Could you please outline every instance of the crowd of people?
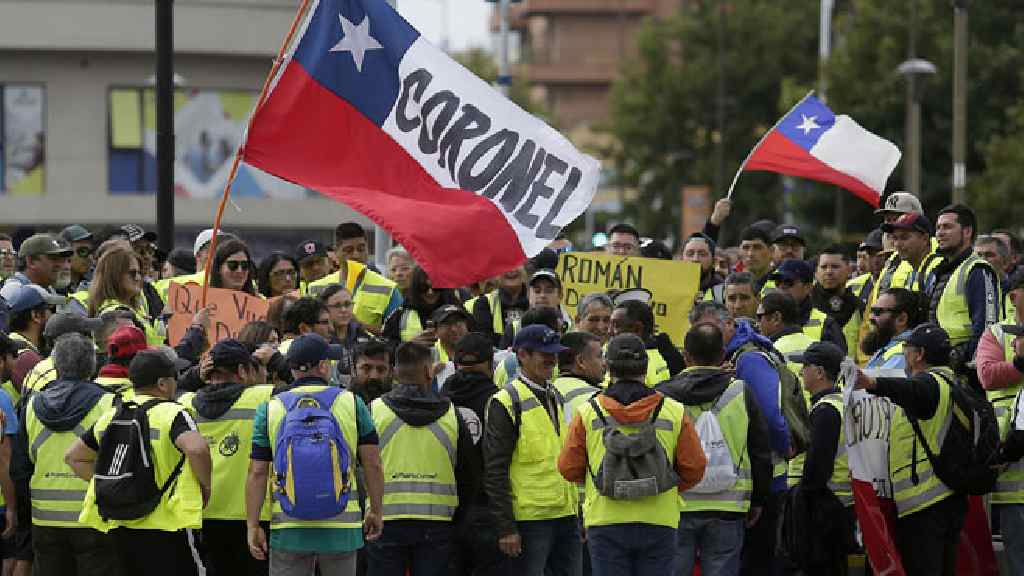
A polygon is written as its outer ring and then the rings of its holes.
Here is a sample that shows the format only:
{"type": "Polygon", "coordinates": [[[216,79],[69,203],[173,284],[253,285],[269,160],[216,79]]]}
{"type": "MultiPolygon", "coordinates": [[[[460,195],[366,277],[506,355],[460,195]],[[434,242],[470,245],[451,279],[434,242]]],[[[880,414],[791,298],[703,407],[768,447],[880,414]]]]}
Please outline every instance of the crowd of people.
{"type": "Polygon", "coordinates": [[[1012,573],[1024,575],[1024,420],[1017,408],[1024,371],[1024,286],[1020,240],[1008,229],[983,234],[970,207],[947,205],[931,221],[915,196],[897,191],[884,200],[877,225],[854,250],[831,244],[812,257],[800,227],[760,220],[742,229],[738,248],[718,246],[719,232],[730,216],[730,201],[719,200],[703,231],[686,238],[675,253],[624,223],[610,228],[604,251],[617,256],[675,258],[700,264],[700,283],[685,335],[658,332],[646,289],[585,294],[571,313],[557,269],[559,253],[572,248],[562,239],[521,267],[465,288],[437,288],[405,249],[389,250],[384,271],[370,263],[366,230],[351,221],[337,226],[333,246],[313,239],[256,260],[243,237],[203,230],[190,249],[157,252],[155,235],[133,224],[99,233],[77,224],[14,242],[0,234],[0,382],[3,575],[175,574],[372,575],[510,574],[536,576],[703,574],[847,574],[847,555],[859,549],[849,467],[843,390],[862,389],[886,403],[889,474],[876,488],[897,507],[896,543],[907,575],[953,574],[968,494],[950,487],[935,463],[955,410],[954,391],[985,391],[1003,439],[991,503],[1012,573]],[[170,285],[203,282],[270,300],[267,318],[250,322],[234,337],[213,342],[209,309],[198,310],[179,342],[167,341],[170,285]],[[800,501],[821,512],[801,548],[784,537],[800,501]]]}

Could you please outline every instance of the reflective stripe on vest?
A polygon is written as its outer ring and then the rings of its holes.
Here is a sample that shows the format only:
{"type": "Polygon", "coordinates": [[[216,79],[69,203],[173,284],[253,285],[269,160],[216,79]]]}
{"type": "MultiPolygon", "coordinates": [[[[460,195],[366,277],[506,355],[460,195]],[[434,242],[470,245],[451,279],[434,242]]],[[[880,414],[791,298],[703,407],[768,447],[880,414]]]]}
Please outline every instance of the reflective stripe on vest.
{"type": "MultiPolygon", "coordinates": [[[[1019,461],[1009,465],[998,477],[996,487],[991,494],[991,503],[996,504],[1024,504],[1024,464],[1019,461]]],[[[1017,396],[1024,383],[1024,378],[1002,389],[986,391],[986,397],[992,403],[999,429],[1001,441],[1005,441],[1012,427],[1014,415],[1013,409],[1017,396]]],[[[990,331],[1003,348],[1005,362],[1011,362],[1015,355],[1014,338],[1005,332],[1004,326],[1014,326],[1018,323],[1014,319],[990,326],[990,331]]]]}
{"type": "MultiPolygon", "coordinates": [[[[935,317],[939,325],[948,333],[951,345],[955,346],[967,341],[973,333],[973,327],[965,295],[967,282],[971,271],[979,265],[991,269],[988,263],[975,254],[971,254],[953,271],[940,296],[935,312],[935,317]]],[[[986,299],[986,323],[990,325],[998,322],[1000,315],[999,288],[993,280],[992,274],[985,274],[986,293],[992,297],[986,299]]]]}
{"type": "Polygon", "coordinates": [[[376,428],[380,431],[379,444],[384,477],[383,516],[385,521],[407,519],[450,521],[458,504],[455,470],[457,463],[458,422],[453,404],[441,417],[425,426],[411,426],[404,421],[379,397],[370,406],[376,428]]]}
{"type": "MultiPolygon", "coordinates": [[[[397,289],[395,283],[378,274],[362,264],[351,260],[346,260],[346,268],[345,285],[353,295],[353,316],[362,323],[371,326],[381,326],[393,293],[397,289]]],[[[331,284],[342,284],[340,270],[308,284],[307,291],[310,296],[316,296],[331,284]]]]}
{"type": "Polygon", "coordinates": [[[737,482],[729,489],[714,494],[681,493],[682,504],[681,509],[683,513],[699,511],[721,511],[746,513],[749,509],[753,484],[747,448],[747,438],[749,422],[745,399],[745,385],[742,380],[734,379],[713,406],[695,405],[685,405],[685,412],[694,423],[707,409],[715,411],[737,472],[737,482]]]}
{"type": "MultiPolygon", "coordinates": [[[[853,497],[845,436],[844,412],[845,408],[841,394],[829,394],[819,399],[812,408],[812,412],[819,404],[827,404],[831,406],[838,412],[840,419],[840,429],[832,475],[827,484],[828,488],[832,491],[844,506],[851,506],[853,502],[853,497]]],[[[790,472],[786,483],[791,487],[799,483],[802,478],[805,459],[805,454],[801,454],[799,465],[794,465],[796,458],[791,463],[790,472]]]]}
{"type": "Polygon", "coordinates": [[[561,397],[563,409],[563,421],[567,426],[571,421],[579,406],[583,404],[600,389],[590,385],[583,380],[572,376],[563,376],[555,379],[552,385],[561,397]]]}
{"type": "Polygon", "coordinates": [[[423,327],[421,321],[419,313],[415,310],[410,308],[402,309],[399,321],[399,332],[401,341],[406,342],[410,341],[423,331],[423,327]]]}
{"type": "Polygon", "coordinates": [[[815,308],[812,308],[808,321],[801,327],[801,331],[813,340],[816,341],[820,341],[823,334],[824,326],[827,315],[823,312],[815,308]]]}
{"type": "Polygon", "coordinates": [[[492,317],[492,330],[497,335],[504,335],[504,321],[499,290],[495,290],[485,295],[492,317]]]}
{"type": "MultiPolygon", "coordinates": [[[[889,457],[889,464],[892,477],[894,498],[900,517],[913,513],[939,501],[953,492],[935,475],[924,449],[917,438],[903,409],[895,407],[892,418],[889,457]],[[917,483],[913,479],[912,472],[916,465],[917,483]]],[[[950,399],[950,384],[955,376],[947,366],[928,369],[939,385],[940,397],[934,416],[927,420],[919,420],[919,424],[930,448],[938,455],[952,418],[950,399]]]]}

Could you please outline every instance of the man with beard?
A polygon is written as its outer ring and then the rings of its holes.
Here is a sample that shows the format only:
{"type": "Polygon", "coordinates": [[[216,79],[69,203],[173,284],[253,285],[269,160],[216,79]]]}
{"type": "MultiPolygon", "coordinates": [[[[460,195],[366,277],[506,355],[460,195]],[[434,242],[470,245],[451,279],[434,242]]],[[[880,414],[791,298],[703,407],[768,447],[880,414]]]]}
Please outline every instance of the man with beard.
{"type": "Polygon", "coordinates": [[[10,302],[10,297],[18,286],[32,284],[36,284],[51,292],[64,289],[71,283],[71,263],[72,249],[67,243],[57,237],[47,234],[36,234],[23,241],[18,252],[18,271],[6,281],[0,294],[10,302]]]}
{"type": "Polygon", "coordinates": [[[859,345],[871,329],[867,307],[873,303],[872,296],[881,271],[890,253],[885,250],[881,228],[876,228],[868,234],[858,248],[857,257],[859,275],[847,282],[847,286],[858,298],[862,303],[860,311],[855,313],[851,321],[855,323],[854,346],[847,349],[859,365],[864,365],[870,356],[863,353],[859,345]]]}
{"type": "Polygon", "coordinates": [[[903,353],[904,344],[913,329],[919,324],[921,315],[919,294],[903,288],[890,288],[880,294],[870,311],[870,322],[873,328],[866,336],[862,345],[863,351],[872,355],[865,367],[871,369],[893,369],[902,370],[906,368],[906,360],[903,353]]]}
{"type": "Polygon", "coordinates": [[[391,347],[386,343],[375,340],[371,340],[356,346],[353,359],[354,371],[349,389],[367,404],[378,398],[391,389],[392,381],[391,364],[391,347]]]}
{"type": "Polygon", "coordinates": [[[847,285],[850,274],[850,269],[843,247],[836,245],[829,245],[817,257],[816,280],[811,293],[811,299],[815,308],[823,312],[841,328],[845,337],[847,350],[854,350],[856,346],[858,325],[855,319],[863,309],[864,304],[847,285]]]}

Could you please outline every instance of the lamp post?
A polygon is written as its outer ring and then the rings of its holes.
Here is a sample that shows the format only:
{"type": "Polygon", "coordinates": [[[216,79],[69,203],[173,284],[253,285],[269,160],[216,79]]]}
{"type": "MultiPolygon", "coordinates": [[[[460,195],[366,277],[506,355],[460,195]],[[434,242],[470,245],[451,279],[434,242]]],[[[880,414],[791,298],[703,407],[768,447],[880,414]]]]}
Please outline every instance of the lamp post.
{"type": "Polygon", "coordinates": [[[966,199],[966,143],[967,121],[967,83],[968,61],[968,8],[969,0],[953,0],[954,14],[954,66],[953,99],[953,131],[952,154],[953,163],[952,186],[952,199],[954,203],[964,203],[966,199]]]}
{"type": "Polygon", "coordinates": [[[157,234],[160,249],[168,253],[174,248],[174,138],[173,95],[174,74],[173,69],[173,0],[157,0],[155,7],[156,97],[157,189],[156,208],[157,234]]]}
{"type": "Polygon", "coordinates": [[[920,198],[921,130],[921,109],[919,80],[923,77],[937,73],[935,65],[923,59],[916,58],[905,61],[898,66],[897,72],[907,79],[906,105],[905,138],[907,151],[904,172],[905,185],[908,191],[920,198]]]}

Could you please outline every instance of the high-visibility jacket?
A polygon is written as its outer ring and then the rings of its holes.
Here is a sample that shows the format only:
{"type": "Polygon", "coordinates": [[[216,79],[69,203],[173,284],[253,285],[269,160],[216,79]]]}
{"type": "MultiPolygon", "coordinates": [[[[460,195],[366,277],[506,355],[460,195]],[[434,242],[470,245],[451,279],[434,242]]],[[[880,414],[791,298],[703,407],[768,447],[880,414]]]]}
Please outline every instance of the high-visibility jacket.
{"type": "MultiPolygon", "coordinates": [[[[276,498],[272,501],[271,529],[296,528],[362,528],[362,514],[360,509],[355,471],[355,462],[357,457],[358,437],[358,428],[355,396],[349,391],[345,390],[338,394],[330,410],[337,420],[350,454],[350,467],[348,474],[351,493],[345,510],[333,517],[323,520],[302,520],[291,517],[284,513],[276,498]]],[[[276,447],[276,442],[286,411],[284,406],[279,398],[275,397],[268,402],[268,430],[271,448],[276,447]]],[[[311,385],[292,388],[292,392],[299,394],[306,393],[316,393],[324,390],[327,386],[311,385]]]]}
{"type": "MultiPolygon", "coordinates": [[[[9,336],[11,340],[21,343],[26,346],[16,352],[18,356],[29,351],[34,352],[38,354],[36,347],[30,340],[21,334],[16,332],[11,332],[9,336]]],[[[0,387],[0,388],[8,394],[13,404],[17,407],[22,395],[22,390],[16,389],[12,380],[5,380],[0,387]]]]}
{"type": "Polygon", "coordinates": [[[527,385],[517,379],[504,386],[492,398],[503,406],[512,420],[516,421],[516,411],[521,410],[521,426],[509,469],[513,513],[517,521],[556,519],[575,515],[577,511],[577,491],[575,486],[565,480],[557,469],[557,460],[565,437],[567,426],[563,425],[562,406],[555,406],[555,417],[554,422],[540,401],[527,385]]]}
{"type": "MultiPolygon", "coordinates": [[[[991,503],[996,504],[1024,504],[1024,461],[1019,460],[1010,464],[998,478],[996,486],[991,495],[991,503]]],[[[1001,442],[1006,440],[1012,427],[1016,400],[1018,394],[1024,384],[1024,378],[1005,388],[986,391],[986,396],[993,406],[999,429],[1001,442]]],[[[1014,344],[1015,337],[1006,333],[1003,326],[1017,325],[1016,320],[1008,320],[1001,323],[992,325],[989,329],[997,341],[1001,343],[1004,349],[1004,359],[1011,363],[1015,355],[1014,344]]]]}
{"type": "Polygon", "coordinates": [[[83,528],[79,519],[89,484],[77,476],[64,462],[64,453],[74,444],[75,440],[95,424],[102,414],[110,410],[115,396],[109,393],[102,396],[72,430],[56,431],[46,427],[35,413],[39,397],[34,397],[25,411],[25,429],[28,441],[30,459],[35,467],[29,484],[31,499],[31,516],[33,525],[72,528],[83,528]]]}
{"type": "Polygon", "coordinates": [[[53,364],[52,357],[48,357],[43,359],[29,370],[22,382],[22,395],[28,395],[33,394],[42,390],[49,384],[57,379],[56,369],[53,364]]]}
{"type": "MultiPolygon", "coordinates": [[[[853,497],[845,438],[845,424],[843,423],[845,407],[841,394],[835,393],[823,396],[812,406],[812,411],[822,404],[828,404],[838,411],[840,419],[840,431],[832,476],[828,483],[828,487],[837,497],[844,506],[853,506],[853,497]]],[[[802,479],[805,462],[805,454],[802,454],[790,461],[787,482],[790,487],[796,486],[802,479]]]]}
{"type": "Polygon", "coordinates": [[[571,423],[573,417],[578,408],[590,398],[600,391],[600,389],[591,385],[584,380],[574,376],[562,376],[554,378],[552,385],[557,392],[563,408],[563,421],[567,424],[571,423]]]}
{"type": "MultiPolygon", "coordinates": [[[[935,318],[940,326],[946,331],[953,346],[966,342],[973,333],[973,326],[965,294],[969,274],[975,267],[980,266],[991,269],[991,265],[976,254],[971,253],[951,274],[941,293],[935,311],[935,318]]],[[[994,300],[986,303],[987,317],[990,324],[998,321],[1000,312],[999,287],[998,283],[994,278],[990,278],[992,282],[991,291],[995,296],[994,300]]]]}
{"type": "Polygon", "coordinates": [[[750,460],[747,449],[747,436],[749,425],[749,418],[745,401],[745,385],[742,380],[734,379],[715,402],[699,405],[684,405],[686,414],[694,423],[706,410],[715,412],[737,473],[737,481],[732,487],[721,492],[706,494],[689,491],[681,493],[681,509],[682,513],[710,511],[719,511],[745,513],[749,510],[753,484],[750,460]]]}
{"type": "Polygon", "coordinates": [[[205,271],[201,270],[191,274],[187,274],[159,280],[152,284],[164,302],[168,302],[168,294],[171,281],[182,285],[191,283],[201,286],[205,284],[205,271]]]}
{"type": "MultiPolygon", "coordinates": [[[[889,455],[889,463],[893,484],[894,500],[900,517],[919,511],[940,501],[953,493],[937,476],[903,409],[896,406],[892,413],[889,455]],[[913,473],[916,467],[916,483],[913,473]]],[[[938,453],[951,421],[952,413],[950,398],[950,387],[955,376],[949,367],[932,367],[928,371],[938,383],[940,394],[939,402],[933,417],[918,421],[929,446],[934,453],[938,453]]]]}
{"type": "Polygon", "coordinates": [[[139,298],[140,304],[135,306],[130,306],[120,301],[111,299],[106,300],[97,307],[96,317],[106,312],[120,308],[130,309],[143,326],[147,341],[150,346],[160,346],[164,344],[165,339],[165,335],[158,324],[157,316],[161,313],[158,311],[153,315],[148,310],[144,296],[140,294],[139,298]]]}
{"type": "Polygon", "coordinates": [[[450,405],[445,414],[426,426],[412,426],[402,419],[379,397],[370,405],[375,426],[380,436],[379,443],[384,476],[383,517],[385,521],[405,519],[451,521],[459,502],[455,470],[457,462],[458,424],[454,406],[450,405]]]}
{"type": "MultiPolygon", "coordinates": [[[[179,413],[189,414],[184,407],[174,402],[162,402],[150,408],[147,413],[150,430],[150,442],[156,485],[161,486],[167,481],[178,462],[184,458],[179,476],[169,487],[154,510],[143,518],[132,520],[102,520],[95,499],[95,481],[90,482],[79,521],[83,524],[104,532],[121,527],[135,529],[174,531],[185,529],[200,529],[202,525],[203,500],[198,481],[189,462],[170,439],[172,423],[179,413]]],[[[105,431],[116,412],[116,407],[112,407],[99,417],[94,426],[95,438],[101,443],[105,431]]],[[[146,395],[138,395],[134,401],[142,404],[154,398],[146,395]]]]}
{"type": "MultiPolygon", "coordinates": [[[[353,314],[356,319],[365,325],[373,327],[382,327],[393,294],[399,289],[395,283],[370,269],[363,264],[352,260],[346,260],[346,266],[345,285],[352,294],[353,300],[353,314]]],[[[313,282],[309,283],[304,295],[316,296],[328,286],[341,283],[341,272],[337,271],[313,282]]]]}
{"type": "Polygon", "coordinates": [[[500,294],[499,290],[496,289],[482,296],[487,302],[492,318],[492,329],[493,333],[499,336],[504,335],[504,320],[500,294]]]}
{"type": "Polygon", "coordinates": [[[118,394],[125,400],[132,400],[134,397],[134,388],[129,378],[123,377],[99,376],[93,380],[101,386],[113,393],[118,394]]]}
{"type": "MultiPolygon", "coordinates": [[[[679,496],[675,487],[659,494],[636,500],[617,500],[600,494],[595,487],[592,473],[587,473],[585,481],[584,522],[586,527],[621,524],[639,523],[677,528],[679,521],[679,496]]],[[[587,466],[592,471],[596,470],[602,463],[606,453],[603,437],[605,421],[612,425],[616,425],[615,419],[601,407],[596,399],[593,403],[583,401],[578,410],[586,431],[587,466]],[[595,410],[596,404],[604,417],[604,422],[595,410]]],[[[657,419],[654,423],[656,437],[670,462],[674,462],[677,444],[684,416],[684,407],[671,398],[665,398],[657,419]]],[[[618,429],[628,434],[638,432],[637,425],[620,425],[618,429]]]]}
{"type": "MultiPolygon", "coordinates": [[[[246,520],[245,493],[243,489],[247,476],[253,436],[253,422],[257,408],[263,403],[269,401],[273,393],[273,387],[269,385],[248,386],[229,409],[217,418],[208,419],[199,414],[195,407],[195,393],[191,392],[184,394],[177,400],[193,414],[200,433],[206,438],[209,445],[212,464],[210,499],[203,513],[203,518],[221,520],[246,520]]],[[[262,509],[262,520],[270,520],[270,504],[268,491],[268,501],[262,509]]]]}
{"type": "Polygon", "coordinates": [[[820,341],[823,333],[825,322],[828,318],[826,314],[817,308],[812,308],[808,321],[801,327],[803,333],[815,341],[820,341]]]}
{"type": "Polygon", "coordinates": [[[780,337],[774,343],[775,348],[780,352],[785,359],[787,366],[799,379],[804,393],[807,404],[810,405],[810,395],[803,386],[801,374],[801,365],[793,361],[793,357],[798,354],[802,354],[809,346],[815,342],[812,338],[805,333],[801,332],[797,332],[780,337]]]}
{"type": "MultiPolygon", "coordinates": [[[[885,366],[891,358],[900,355],[904,355],[905,335],[902,339],[896,340],[897,336],[884,348],[876,352],[869,361],[866,366],[868,368],[881,368],[885,366]]],[[[909,336],[909,331],[905,333],[909,336]]]]}
{"type": "Polygon", "coordinates": [[[420,315],[415,309],[407,308],[400,311],[399,328],[400,338],[402,342],[406,342],[410,341],[423,331],[423,325],[421,321],[420,315]]]}
{"type": "MultiPolygon", "coordinates": [[[[648,358],[647,368],[644,381],[645,385],[649,388],[653,388],[662,382],[669,379],[673,376],[671,373],[666,361],[657,349],[648,348],[646,351],[648,358]]],[[[610,374],[606,374],[605,378],[602,385],[606,389],[610,383],[610,374]]],[[[607,343],[603,348],[607,350],[607,343]]]]}

